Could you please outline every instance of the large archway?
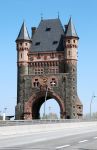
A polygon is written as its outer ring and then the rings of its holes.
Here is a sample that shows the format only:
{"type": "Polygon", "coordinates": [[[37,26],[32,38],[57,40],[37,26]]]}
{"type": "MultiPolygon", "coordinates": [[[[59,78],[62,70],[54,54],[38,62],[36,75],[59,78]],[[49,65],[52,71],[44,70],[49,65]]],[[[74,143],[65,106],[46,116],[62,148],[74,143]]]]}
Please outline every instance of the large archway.
{"type": "MultiPolygon", "coordinates": [[[[43,91],[42,92],[38,92],[37,94],[32,95],[28,101],[28,102],[25,103],[24,112],[24,119],[40,119],[40,109],[42,105],[45,101],[45,93],[47,92],[43,91]]],[[[65,118],[65,109],[64,102],[57,94],[50,91],[49,90],[46,98],[46,101],[52,98],[54,98],[57,102],[59,104],[60,110],[60,118],[65,118]]]]}
{"type": "Polygon", "coordinates": [[[47,119],[51,120],[56,119],[60,119],[60,107],[58,103],[55,99],[51,98],[53,99],[49,99],[47,100],[41,105],[40,109],[39,113],[40,111],[40,119],[47,119]]]}

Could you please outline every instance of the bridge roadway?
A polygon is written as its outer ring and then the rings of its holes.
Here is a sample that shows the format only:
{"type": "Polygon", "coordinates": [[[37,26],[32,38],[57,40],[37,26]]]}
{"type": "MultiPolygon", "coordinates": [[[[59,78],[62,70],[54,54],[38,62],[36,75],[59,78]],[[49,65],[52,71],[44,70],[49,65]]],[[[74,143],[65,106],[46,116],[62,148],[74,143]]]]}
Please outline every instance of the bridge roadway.
{"type": "Polygon", "coordinates": [[[0,127],[0,150],[97,150],[97,121],[92,121],[94,122],[81,122],[67,123],[49,124],[30,125],[14,126],[12,126],[0,127]]]}

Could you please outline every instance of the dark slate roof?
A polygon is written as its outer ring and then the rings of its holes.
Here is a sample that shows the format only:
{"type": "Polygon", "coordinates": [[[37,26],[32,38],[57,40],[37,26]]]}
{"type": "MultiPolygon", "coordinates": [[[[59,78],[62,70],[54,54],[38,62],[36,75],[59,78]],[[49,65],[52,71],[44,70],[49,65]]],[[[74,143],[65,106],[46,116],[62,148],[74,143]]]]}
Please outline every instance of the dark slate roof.
{"type": "Polygon", "coordinates": [[[16,40],[31,40],[26,26],[24,21],[23,23],[20,30],[19,34],[16,40]]]}
{"type": "Polygon", "coordinates": [[[78,36],[76,32],[75,27],[72,21],[72,18],[70,18],[70,19],[67,26],[67,30],[65,36],[68,37],[77,37],[78,39],[78,36]]]}
{"type": "Polygon", "coordinates": [[[37,52],[52,51],[63,51],[63,39],[64,31],[61,23],[59,19],[50,19],[46,20],[41,20],[41,21],[37,29],[32,37],[32,41],[31,52],[37,52]]]}

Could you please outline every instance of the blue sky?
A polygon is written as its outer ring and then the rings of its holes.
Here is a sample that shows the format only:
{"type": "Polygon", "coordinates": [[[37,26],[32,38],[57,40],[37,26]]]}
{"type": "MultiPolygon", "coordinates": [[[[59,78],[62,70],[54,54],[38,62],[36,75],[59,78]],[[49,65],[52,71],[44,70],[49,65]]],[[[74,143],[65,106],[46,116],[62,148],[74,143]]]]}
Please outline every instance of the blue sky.
{"type": "MultiPolygon", "coordinates": [[[[2,110],[6,107],[8,108],[7,113],[8,114],[14,114],[14,108],[16,104],[16,98],[17,80],[16,82],[17,77],[16,50],[15,40],[18,34],[23,21],[24,20],[25,20],[30,36],[31,34],[31,29],[32,25],[37,27],[40,21],[41,17],[41,13],[43,14],[43,18],[45,19],[52,18],[57,18],[59,11],[60,17],[60,19],[63,25],[68,23],[69,18],[71,15],[77,31],[77,32],[80,38],[79,43],[78,56],[79,54],[78,61],[78,94],[84,106],[84,113],[88,113],[89,111],[89,106],[91,98],[93,93],[97,96],[97,41],[97,0],[62,0],[0,0],[0,73],[1,71],[0,78],[0,111],[4,111],[2,110]]],[[[92,107],[92,111],[97,111],[97,98],[96,96],[93,100],[92,107]]]]}

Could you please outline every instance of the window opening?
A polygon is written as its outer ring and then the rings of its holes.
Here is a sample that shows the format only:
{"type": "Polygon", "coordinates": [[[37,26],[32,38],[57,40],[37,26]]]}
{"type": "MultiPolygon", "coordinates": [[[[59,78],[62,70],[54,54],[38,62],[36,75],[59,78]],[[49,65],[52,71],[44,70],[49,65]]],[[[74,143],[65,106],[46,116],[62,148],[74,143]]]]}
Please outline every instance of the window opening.
{"type": "Polygon", "coordinates": [[[75,40],[72,41],[75,43],[75,40]]]}
{"type": "Polygon", "coordinates": [[[35,79],[35,81],[38,81],[38,79],[35,79]]]}
{"type": "Polygon", "coordinates": [[[40,45],[40,42],[36,42],[35,44],[36,46],[40,45]]]}
{"type": "Polygon", "coordinates": [[[51,86],[56,86],[57,84],[56,79],[54,78],[52,78],[52,81],[50,83],[51,86]]]}
{"type": "Polygon", "coordinates": [[[38,79],[35,79],[34,83],[33,81],[33,86],[35,87],[39,87],[39,83],[38,79]]]}
{"type": "Polygon", "coordinates": [[[22,57],[22,52],[21,54],[21,59],[22,57]]]}
{"type": "Polygon", "coordinates": [[[47,29],[46,27],[46,31],[50,31],[52,29],[48,27],[47,29]]]}
{"type": "Polygon", "coordinates": [[[57,44],[59,42],[57,41],[53,41],[53,44],[57,44]]]}
{"type": "Polygon", "coordinates": [[[69,57],[70,55],[70,51],[68,51],[69,57]]]}
{"type": "MultiPolygon", "coordinates": [[[[35,70],[35,74],[39,75],[44,73],[44,69],[42,68],[36,68],[35,70]]],[[[39,79],[34,79],[37,80],[39,79]]]]}

